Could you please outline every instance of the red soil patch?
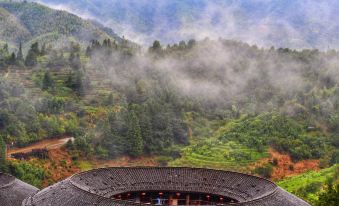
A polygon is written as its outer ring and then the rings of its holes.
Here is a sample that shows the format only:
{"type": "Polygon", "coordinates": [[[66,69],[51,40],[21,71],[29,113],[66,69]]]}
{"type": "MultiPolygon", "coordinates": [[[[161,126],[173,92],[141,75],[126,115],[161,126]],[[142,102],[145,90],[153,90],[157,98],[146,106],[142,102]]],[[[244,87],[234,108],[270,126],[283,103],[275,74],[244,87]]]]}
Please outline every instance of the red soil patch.
{"type": "Polygon", "coordinates": [[[271,179],[274,180],[279,180],[284,178],[304,173],[311,170],[319,170],[319,160],[306,160],[295,162],[293,162],[290,156],[286,154],[282,154],[269,148],[270,158],[266,158],[258,161],[251,167],[258,167],[273,161],[274,160],[278,161],[276,166],[274,166],[273,173],[271,179]]]}
{"type": "MultiPolygon", "coordinates": [[[[63,148],[59,149],[52,149],[48,151],[49,158],[45,160],[38,159],[34,158],[30,159],[29,162],[35,165],[39,165],[45,169],[47,173],[47,177],[43,182],[43,188],[65,179],[77,173],[81,172],[81,169],[73,162],[71,154],[67,150],[63,148]]],[[[122,157],[114,160],[98,160],[94,159],[89,161],[93,166],[93,168],[118,167],[146,166],[160,166],[154,157],[144,157],[134,158],[126,157],[122,157]]]]}
{"type": "Polygon", "coordinates": [[[47,186],[51,184],[52,183],[57,182],[66,178],[76,173],[80,172],[80,168],[76,167],[73,163],[71,156],[66,150],[62,149],[53,149],[49,151],[49,158],[48,160],[44,160],[43,164],[42,164],[44,168],[48,171],[49,175],[48,177],[49,181],[47,180],[44,181],[43,186],[47,186]]]}

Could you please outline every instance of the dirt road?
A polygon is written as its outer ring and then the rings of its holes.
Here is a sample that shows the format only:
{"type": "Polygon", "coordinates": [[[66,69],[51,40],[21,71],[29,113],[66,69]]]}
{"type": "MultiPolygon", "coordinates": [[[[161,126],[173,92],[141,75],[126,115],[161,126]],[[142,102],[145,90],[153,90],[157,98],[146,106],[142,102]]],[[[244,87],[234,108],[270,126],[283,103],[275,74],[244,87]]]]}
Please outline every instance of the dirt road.
{"type": "Polygon", "coordinates": [[[20,148],[9,149],[8,152],[8,156],[9,156],[16,153],[28,153],[35,149],[49,149],[47,150],[53,149],[57,149],[61,147],[66,144],[69,140],[74,140],[74,138],[72,137],[65,137],[63,138],[57,139],[53,139],[43,140],[26,147],[20,148]]]}

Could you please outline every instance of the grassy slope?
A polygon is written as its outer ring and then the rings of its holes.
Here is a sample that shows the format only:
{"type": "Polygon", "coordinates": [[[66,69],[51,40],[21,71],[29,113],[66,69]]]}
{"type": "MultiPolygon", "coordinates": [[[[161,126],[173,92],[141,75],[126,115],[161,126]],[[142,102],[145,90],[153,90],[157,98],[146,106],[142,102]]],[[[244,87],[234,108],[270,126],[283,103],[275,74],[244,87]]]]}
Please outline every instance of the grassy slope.
{"type": "MultiPolygon", "coordinates": [[[[323,169],[319,171],[313,171],[309,172],[296,176],[285,179],[279,182],[278,181],[278,185],[290,192],[298,195],[298,194],[300,190],[308,187],[313,184],[318,185],[321,187],[326,183],[327,179],[332,178],[333,178],[334,175],[336,170],[338,170],[338,164],[337,166],[333,166],[329,168],[323,169]]],[[[317,192],[313,192],[311,191],[303,198],[307,198],[309,201],[316,200],[317,198],[317,192]]]]}
{"type": "MultiPolygon", "coordinates": [[[[213,133],[210,138],[202,140],[202,137],[196,137],[191,142],[197,142],[187,147],[182,150],[182,157],[173,161],[169,163],[172,166],[186,166],[199,167],[214,168],[240,171],[244,171],[249,164],[253,163],[262,158],[268,157],[268,152],[264,152],[260,153],[253,149],[247,147],[239,143],[233,141],[225,142],[219,140],[218,138],[227,131],[233,126],[233,122],[229,122],[221,126],[213,133]]],[[[194,130],[203,130],[204,126],[199,124],[199,128],[194,130]]]]}
{"type": "MultiPolygon", "coordinates": [[[[245,171],[247,172],[253,169],[253,163],[265,158],[266,164],[270,162],[268,149],[270,141],[275,137],[280,137],[280,139],[286,139],[287,137],[292,140],[295,138],[302,138],[301,135],[312,136],[312,132],[308,132],[304,129],[303,124],[275,114],[264,114],[256,117],[241,117],[240,119],[231,121],[219,126],[219,129],[215,129],[213,133],[203,132],[204,137],[196,136],[195,131],[205,131],[209,125],[197,125],[193,123],[189,123],[193,128],[193,138],[191,141],[191,145],[182,150],[182,157],[171,162],[170,165],[175,166],[181,166],[179,165],[202,167],[225,169],[230,170],[245,171]],[[257,146],[251,143],[250,139],[259,140],[260,147],[257,146]],[[198,126],[198,129],[193,127],[198,126]]],[[[315,135],[323,136],[324,134],[320,131],[315,135]]]]}
{"type": "Polygon", "coordinates": [[[170,163],[170,165],[175,166],[187,166],[213,168],[232,170],[240,171],[245,170],[248,165],[268,156],[268,153],[259,153],[240,144],[233,142],[224,143],[218,142],[211,142],[209,143],[205,142],[203,146],[198,145],[196,150],[191,147],[184,149],[182,158],[181,158],[170,163]],[[241,155],[246,155],[246,158],[242,158],[241,155]]]}

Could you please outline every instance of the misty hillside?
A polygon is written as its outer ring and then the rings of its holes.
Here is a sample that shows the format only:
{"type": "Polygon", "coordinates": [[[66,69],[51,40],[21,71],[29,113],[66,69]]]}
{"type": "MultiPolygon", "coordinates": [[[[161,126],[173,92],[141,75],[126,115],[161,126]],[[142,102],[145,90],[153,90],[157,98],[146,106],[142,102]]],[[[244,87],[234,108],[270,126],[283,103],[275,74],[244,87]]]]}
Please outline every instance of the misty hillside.
{"type": "Polygon", "coordinates": [[[194,167],[236,171],[259,176],[278,182],[287,190],[316,206],[338,206],[328,204],[321,198],[332,192],[331,186],[339,185],[339,50],[325,48],[339,46],[339,28],[336,21],[338,15],[334,10],[339,4],[333,1],[289,0],[153,0],[42,0],[46,5],[21,1],[0,1],[0,172],[5,172],[39,188],[44,188],[79,172],[104,167],[139,166],[155,166],[194,167]],[[118,36],[115,32],[146,44],[140,46],[118,36]]]}
{"type": "Polygon", "coordinates": [[[120,38],[110,29],[104,28],[102,25],[84,20],[72,14],[62,11],[54,10],[36,3],[28,3],[8,2],[0,1],[0,24],[1,28],[0,35],[0,41],[7,42],[10,44],[17,45],[21,42],[26,43],[37,41],[50,43],[55,41],[59,44],[69,41],[74,41],[83,43],[88,42],[93,39],[103,39],[108,38],[120,40],[120,38]]]}
{"type": "Polygon", "coordinates": [[[125,35],[129,38],[137,41],[149,43],[156,39],[170,43],[184,39],[197,38],[225,38],[245,41],[250,43],[268,46],[300,48],[300,47],[317,48],[339,47],[339,24],[332,20],[338,18],[338,12],[334,9],[339,7],[338,1],[331,0],[327,1],[277,0],[262,1],[234,0],[159,0],[155,1],[139,0],[94,0],[90,1],[84,0],[37,0],[51,6],[70,11],[88,18],[95,19],[116,29],[117,32],[125,35]]]}

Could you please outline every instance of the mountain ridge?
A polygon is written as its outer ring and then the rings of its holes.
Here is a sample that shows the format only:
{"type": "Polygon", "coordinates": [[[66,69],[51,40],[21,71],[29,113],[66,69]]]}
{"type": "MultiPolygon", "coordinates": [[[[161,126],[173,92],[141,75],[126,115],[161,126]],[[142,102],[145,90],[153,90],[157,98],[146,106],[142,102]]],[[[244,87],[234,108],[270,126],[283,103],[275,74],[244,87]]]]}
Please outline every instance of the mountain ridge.
{"type": "Polygon", "coordinates": [[[94,39],[98,39],[100,40],[108,38],[118,41],[122,40],[112,29],[106,28],[98,23],[93,23],[92,21],[86,20],[65,11],[55,10],[34,2],[31,3],[27,2],[12,2],[0,1],[0,25],[2,29],[0,32],[0,41],[7,42],[11,45],[18,45],[21,41],[24,45],[33,41],[63,44],[59,42],[67,42],[72,41],[82,43],[87,43],[94,39]]]}
{"type": "Polygon", "coordinates": [[[332,0],[325,1],[297,0],[293,1],[267,0],[255,0],[251,1],[243,0],[166,0],[145,1],[127,0],[122,1],[114,0],[36,0],[49,6],[67,10],[86,17],[95,19],[108,26],[115,28],[118,33],[123,33],[130,39],[143,43],[149,44],[155,39],[168,43],[173,43],[184,39],[187,40],[191,38],[202,39],[206,37],[232,39],[268,47],[310,48],[327,49],[328,47],[339,48],[339,25],[332,20],[339,17],[335,8],[339,8],[339,2],[332,0]]]}

